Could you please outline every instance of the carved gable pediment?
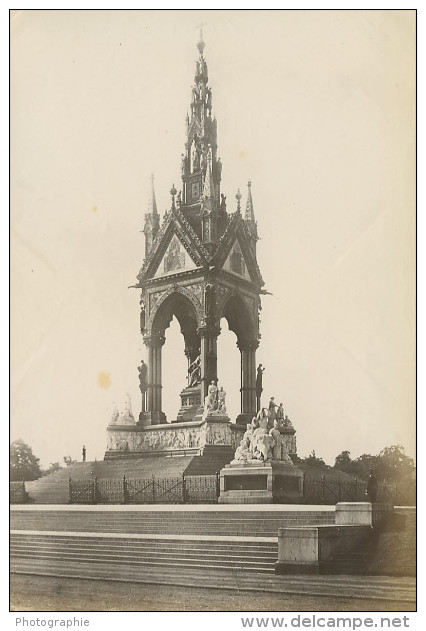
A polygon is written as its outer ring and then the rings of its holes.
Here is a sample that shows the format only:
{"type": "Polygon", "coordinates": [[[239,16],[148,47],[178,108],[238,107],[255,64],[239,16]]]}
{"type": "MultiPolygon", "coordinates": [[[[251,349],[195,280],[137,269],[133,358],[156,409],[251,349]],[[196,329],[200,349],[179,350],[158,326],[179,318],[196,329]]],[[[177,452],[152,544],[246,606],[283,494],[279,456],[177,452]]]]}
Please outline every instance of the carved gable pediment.
{"type": "Polygon", "coordinates": [[[223,269],[247,280],[252,280],[248,269],[248,265],[243,253],[238,239],[235,239],[232,245],[228,255],[223,265],[223,269]]]}
{"type": "Polygon", "coordinates": [[[138,275],[139,284],[148,279],[172,275],[201,267],[206,264],[208,253],[189,223],[178,209],[174,209],[166,218],[138,275]]]}
{"type": "Polygon", "coordinates": [[[152,277],[160,277],[185,271],[198,267],[185,248],[183,243],[176,233],[172,233],[171,237],[167,245],[164,253],[155,270],[153,270],[152,277]]]}

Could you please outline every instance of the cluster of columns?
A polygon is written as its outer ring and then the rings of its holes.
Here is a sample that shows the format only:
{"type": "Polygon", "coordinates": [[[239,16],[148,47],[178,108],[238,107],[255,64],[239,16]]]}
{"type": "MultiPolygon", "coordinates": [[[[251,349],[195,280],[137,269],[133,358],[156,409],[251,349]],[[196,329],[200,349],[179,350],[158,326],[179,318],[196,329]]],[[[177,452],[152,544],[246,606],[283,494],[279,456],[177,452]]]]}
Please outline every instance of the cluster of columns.
{"type": "Polygon", "coordinates": [[[156,334],[148,337],[144,337],[144,342],[148,350],[148,363],[147,382],[146,405],[146,410],[142,410],[143,422],[147,425],[157,424],[166,422],[166,418],[162,408],[162,348],[165,342],[165,336],[160,334],[156,334]]]}
{"type": "MultiPolygon", "coordinates": [[[[157,333],[143,338],[148,350],[148,365],[146,390],[146,410],[143,396],[143,404],[140,419],[144,425],[158,424],[166,422],[166,418],[162,408],[162,348],[165,342],[164,334],[157,333]]],[[[256,413],[256,350],[258,346],[258,341],[238,341],[238,346],[241,356],[241,413],[237,418],[237,422],[245,423],[250,421],[256,413]]],[[[200,340],[201,378],[200,392],[202,403],[208,393],[208,387],[212,380],[217,380],[217,339],[220,333],[220,326],[213,324],[197,327],[197,334],[200,340]]],[[[189,347],[186,353],[189,359],[189,347]]]]}
{"type": "Polygon", "coordinates": [[[238,342],[238,346],[241,354],[241,413],[238,418],[239,422],[249,422],[256,411],[256,350],[258,346],[258,341],[245,342],[238,342]]]}

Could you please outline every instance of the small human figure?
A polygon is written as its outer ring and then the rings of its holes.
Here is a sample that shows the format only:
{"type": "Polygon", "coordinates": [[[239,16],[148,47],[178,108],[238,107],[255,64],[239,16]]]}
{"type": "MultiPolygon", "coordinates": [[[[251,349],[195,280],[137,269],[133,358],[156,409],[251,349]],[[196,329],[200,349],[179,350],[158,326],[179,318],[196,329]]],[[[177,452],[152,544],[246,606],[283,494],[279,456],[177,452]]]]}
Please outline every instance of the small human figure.
{"type": "Polygon", "coordinates": [[[221,413],[226,414],[226,405],[225,401],[226,397],[226,393],[223,388],[222,386],[218,391],[217,393],[218,399],[218,409],[221,413]]]}
{"type": "Polygon", "coordinates": [[[85,445],[83,445],[82,450],[82,461],[85,462],[86,462],[86,449],[85,445]]]}
{"type": "Polygon", "coordinates": [[[367,494],[370,502],[373,503],[377,500],[376,499],[378,488],[378,483],[376,478],[374,475],[373,470],[370,470],[370,473],[367,485],[367,494]]]}
{"type": "Polygon", "coordinates": [[[142,359],[141,364],[138,368],[139,376],[139,387],[141,392],[142,398],[142,412],[146,412],[146,402],[147,380],[147,373],[148,369],[146,364],[142,359]]]}
{"type": "Polygon", "coordinates": [[[282,440],[281,435],[279,431],[279,424],[278,419],[274,419],[273,423],[273,427],[270,429],[269,434],[274,440],[274,444],[272,448],[272,460],[281,460],[282,446],[282,440]]]}
{"type": "Polygon", "coordinates": [[[289,415],[285,415],[284,422],[284,427],[292,427],[292,425],[291,421],[288,416],[289,415]]]}
{"type": "Polygon", "coordinates": [[[217,410],[218,400],[218,395],[217,397],[218,389],[216,383],[213,379],[208,388],[208,393],[205,398],[203,419],[209,414],[207,413],[217,410]]]}
{"type": "Polygon", "coordinates": [[[141,308],[140,315],[140,328],[142,334],[145,329],[146,317],[145,303],[144,305],[144,303],[141,299],[140,304],[141,308]]]}
{"type": "Polygon", "coordinates": [[[258,413],[256,417],[258,423],[258,427],[262,428],[264,431],[268,431],[269,427],[269,413],[267,408],[262,408],[258,413]]]}
{"type": "Polygon", "coordinates": [[[263,367],[260,363],[257,369],[256,382],[256,411],[258,412],[260,409],[260,402],[261,396],[263,389],[263,373],[265,369],[263,367]]]}
{"type": "Polygon", "coordinates": [[[272,423],[276,417],[276,407],[278,407],[274,400],[274,396],[273,398],[272,396],[269,402],[269,417],[271,421],[272,423]]]}
{"type": "Polygon", "coordinates": [[[280,403],[278,408],[277,410],[276,417],[278,420],[280,425],[283,423],[284,419],[284,412],[283,403],[280,403]]]}

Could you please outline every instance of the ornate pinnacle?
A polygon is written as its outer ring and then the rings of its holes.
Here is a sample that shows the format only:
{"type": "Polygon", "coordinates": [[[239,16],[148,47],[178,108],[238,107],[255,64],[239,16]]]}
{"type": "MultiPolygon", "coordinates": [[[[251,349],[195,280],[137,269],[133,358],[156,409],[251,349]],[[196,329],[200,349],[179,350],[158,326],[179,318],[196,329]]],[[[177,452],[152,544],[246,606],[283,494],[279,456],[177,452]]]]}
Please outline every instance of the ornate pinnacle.
{"type": "Polygon", "coordinates": [[[241,211],[241,200],[242,196],[240,192],[240,191],[239,187],[236,195],[237,196],[235,196],[237,200],[237,212],[240,213],[241,211]]]}
{"type": "Polygon", "coordinates": [[[148,213],[152,213],[154,215],[158,214],[154,187],[154,174],[151,174],[151,192],[148,203],[148,207],[147,211],[148,213]]]}
{"type": "Polygon", "coordinates": [[[172,209],[175,209],[175,196],[177,192],[176,187],[175,189],[174,182],[170,191],[170,193],[172,197],[172,209]]]}
{"type": "Polygon", "coordinates": [[[249,222],[253,222],[255,221],[253,204],[251,192],[251,182],[249,179],[247,186],[248,186],[248,190],[246,207],[245,216],[245,220],[249,222]]]}
{"type": "Polygon", "coordinates": [[[200,29],[200,39],[198,43],[197,42],[197,47],[200,53],[200,55],[202,55],[205,47],[205,43],[203,40],[203,23],[202,23],[199,25],[200,29]]]}

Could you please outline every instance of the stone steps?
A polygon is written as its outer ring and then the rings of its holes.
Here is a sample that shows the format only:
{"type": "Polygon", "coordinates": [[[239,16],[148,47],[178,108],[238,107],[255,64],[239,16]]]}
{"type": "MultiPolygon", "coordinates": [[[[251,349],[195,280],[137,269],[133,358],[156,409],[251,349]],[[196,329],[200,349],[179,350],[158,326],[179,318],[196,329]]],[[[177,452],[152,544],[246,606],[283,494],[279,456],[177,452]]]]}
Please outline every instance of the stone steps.
{"type": "Polygon", "coordinates": [[[201,541],[189,539],[145,539],[141,536],[135,539],[103,537],[86,537],[75,534],[29,534],[12,532],[11,537],[11,559],[32,562],[36,560],[46,562],[53,560],[62,562],[65,568],[69,562],[77,561],[81,563],[124,563],[129,567],[152,565],[160,567],[211,568],[241,571],[273,572],[277,553],[277,544],[273,542],[260,542],[256,544],[249,540],[216,541],[212,536],[201,541]]]}
{"type": "Polygon", "coordinates": [[[181,533],[199,535],[277,536],[278,527],[329,524],[334,523],[334,511],[309,511],[301,512],[293,511],[273,512],[247,512],[193,511],[181,510],[176,506],[176,510],[167,512],[143,510],[139,511],[92,511],[88,510],[70,511],[53,510],[43,511],[14,509],[11,513],[10,523],[12,529],[23,530],[78,531],[95,532],[157,534],[172,534],[181,533]]]}

